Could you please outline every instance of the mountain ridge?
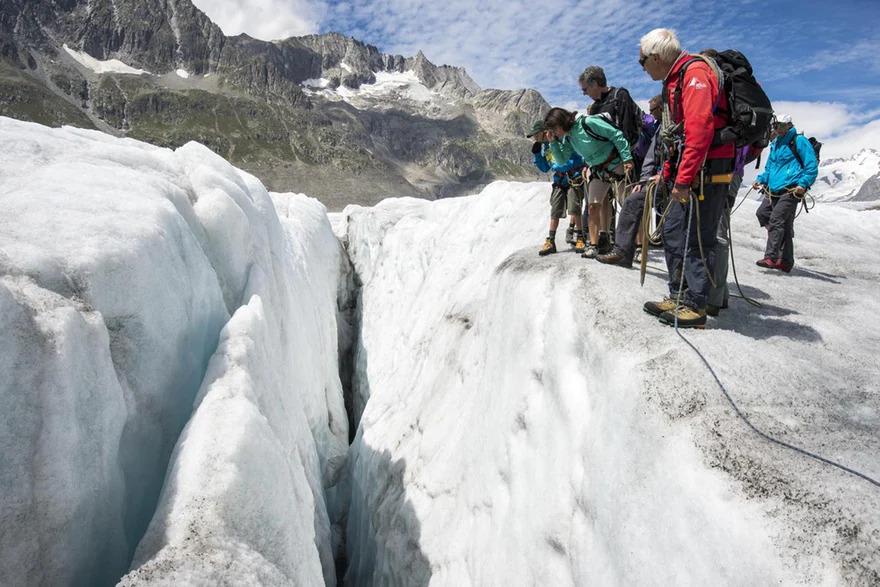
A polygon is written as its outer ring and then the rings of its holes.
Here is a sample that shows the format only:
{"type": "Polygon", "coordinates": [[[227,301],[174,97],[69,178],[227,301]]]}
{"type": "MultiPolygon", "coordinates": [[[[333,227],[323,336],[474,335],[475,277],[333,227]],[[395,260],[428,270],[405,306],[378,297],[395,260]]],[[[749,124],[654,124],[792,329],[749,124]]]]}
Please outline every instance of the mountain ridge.
{"type": "Polygon", "coordinates": [[[355,202],[367,204],[389,196],[440,197],[465,193],[496,178],[534,178],[523,130],[550,107],[536,90],[483,90],[462,67],[432,64],[421,50],[413,57],[385,54],[374,46],[336,32],[263,42],[245,34],[229,36],[188,0],[95,0],[37,1],[10,0],[0,10],[0,114],[55,126],[65,124],[88,127],[173,148],[195,139],[263,180],[272,190],[310,192],[333,208],[355,202]],[[330,91],[355,92],[376,82],[377,75],[397,75],[412,72],[432,99],[422,103],[398,99],[396,94],[353,105],[344,100],[327,100],[330,91]],[[116,60],[147,74],[93,71],[64,47],[97,61],[116,60]],[[303,81],[325,79],[327,92],[320,96],[306,90],[303,81]]]}

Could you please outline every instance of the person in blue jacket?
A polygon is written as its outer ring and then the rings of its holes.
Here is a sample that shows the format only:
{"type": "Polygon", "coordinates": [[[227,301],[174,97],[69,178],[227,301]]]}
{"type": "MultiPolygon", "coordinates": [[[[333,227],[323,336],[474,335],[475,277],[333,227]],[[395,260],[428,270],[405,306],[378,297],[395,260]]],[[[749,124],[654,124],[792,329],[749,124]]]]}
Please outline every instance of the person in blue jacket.
{"type": "Polygon", "coordinates": [[[818,172],[818,161],[810,141],[798,133],[789,115],[779,115],[776,120],[775,129],[776,138],[772,141],[769,156],[764,170],[757,178],[753,188],[758,189],[766,188],[768,195],[756,213],[761,226],[768,229],[768,237],[764,257],[757,262],[757,266],[789,272],[794,265],[793,244],[793,223],[798,208],[806,192],[816,180],[818,172]]]}
{"type": "Polygon", "coordinates": [[[538,254],[542,256],[557,252],[555,238],[560,219],[568,213],[570,222],[566,234],[566,242],[574,245],[575,252],[582,253],[586,247],[583,231],[583,219],[582,212],[584,197],[584,183],[581,176],[584,165],[583,159],[574,152],[565,162],[556,161],[549,147],[549,139],[543,121],[536,121],[527,137],[535,140],[532,147],[533,163],[542,173],[553,171],[553,185],[550,198],[551,212],[549,234],[538,254]]]}

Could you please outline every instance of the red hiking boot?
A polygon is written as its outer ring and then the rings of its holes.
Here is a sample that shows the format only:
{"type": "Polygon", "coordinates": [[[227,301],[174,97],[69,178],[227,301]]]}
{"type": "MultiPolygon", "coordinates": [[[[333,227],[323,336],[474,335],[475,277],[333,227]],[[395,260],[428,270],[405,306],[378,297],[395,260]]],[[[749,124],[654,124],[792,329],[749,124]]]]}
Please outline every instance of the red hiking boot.
{"type": "Polygon", "coordinates": [[[763,268],[773,269],[776,268],[776,261],[769,257],[766,257],[756,262],[756,265],[763,268]]]}

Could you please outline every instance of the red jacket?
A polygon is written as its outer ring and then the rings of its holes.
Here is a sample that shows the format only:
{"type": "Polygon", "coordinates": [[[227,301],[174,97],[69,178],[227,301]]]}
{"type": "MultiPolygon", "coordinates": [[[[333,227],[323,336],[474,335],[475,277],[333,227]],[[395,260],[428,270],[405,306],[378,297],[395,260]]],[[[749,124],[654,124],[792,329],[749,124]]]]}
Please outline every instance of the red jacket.
{"type": "MultiPolygon", "coordinates": [[[[682,101],[682,109],[676,103],[676,90],[679,80],[679,73],[683,65],[694,56],[684,52],[675,63],[664,81],[664,85],[674,123],[678,122],[680,113],[684,120],[684,142],[682,154],[675,178],[675,185],[681,187],[690,186],[698,174],[706,159],[734,158],[735,154],[735,144],[711,146],[715,130],[727,126],[727,116],[728,106],[726,96],[720,89],[716,74],[704,60],[696,61],[688,65],[683,78],[682,101]]],[[[668,161],[664,173],[664,179],[670,180],[672,171],[668,161]]]]}

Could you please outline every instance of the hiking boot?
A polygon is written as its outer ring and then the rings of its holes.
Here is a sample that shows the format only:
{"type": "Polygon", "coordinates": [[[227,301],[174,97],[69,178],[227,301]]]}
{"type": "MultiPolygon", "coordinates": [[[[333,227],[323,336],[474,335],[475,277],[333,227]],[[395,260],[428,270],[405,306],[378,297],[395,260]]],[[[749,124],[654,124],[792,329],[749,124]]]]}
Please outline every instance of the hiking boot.
{"type": "Polygon", "coordinates": [[[771,269],[776,268],[776,261],[769,257],[766,257],[756,262],[756,265],[760,267],[765,268],[771,269]]]}
{"type": "Polygon", "coordinates": [[[547,238],[544,243],[538,254],[541,256],[545,256],[557,252],[555,241],[549,238],[547,238]]]}
{"type": "Polygon", "coordinates": [[[775,268],[786,273],[789,273],[792,269],[794,264],[793,263],[787,264],[780,260],[776,262],[776,264],[775,268]]]}
{"type": "Polygon", "coordinates": [[[583,258],[587,258],[591,259],[596,258],[599,253],[597,246],[589,245],[584,251],[581,256],[583,258]]]}
{"type": "Polygon", "coordinates": [[[583,236],[578,236],[574,244],[574,251],[577,253],[584,253],[586,248],[586,244],[584,240],[583,236]]]}
{"type": "Polygon", "coordinates": [[[609,253],[605,254],[601,254],[596,257],[598,261],[604,264],[617,265],[628,268],[631,268],[632,264],[632,259],[627,259],[624,253],[618,249],[614,249],[609,253]]]}
{"type": "Polygon", "coordinates": [[[686,305],[682,305],[677,308],[666,312],[660,315],[660,321],[665,324],[674,326],[677,316],[679,328],[705,328],[707,313],[705,309],[701,310],[697,310],[686,305]]]}
{"type": "Polygon", "coordinates": [[[675,309],[677,305],[676,300],[668,296],[659,302],[646,302],[643,307],[644,311],[654,316],[659,317],[665,312],[671,311],[675,309]]]}
{"type": "Polygon", "coordinates": [[[575,229],[573,226],[569,226],[566,230],[565,237],[565,242],[568,244],[575,244],[575,235],[574,237],[575,229]]]}
{"type": "Polygon", "coordinates": [[[720,306],[716,306],[711,304],[707,304],[706,311],[706,315],[713,317],[717,317],[722,309],[720,306]]]}

